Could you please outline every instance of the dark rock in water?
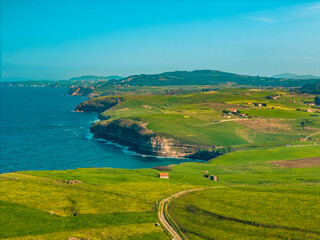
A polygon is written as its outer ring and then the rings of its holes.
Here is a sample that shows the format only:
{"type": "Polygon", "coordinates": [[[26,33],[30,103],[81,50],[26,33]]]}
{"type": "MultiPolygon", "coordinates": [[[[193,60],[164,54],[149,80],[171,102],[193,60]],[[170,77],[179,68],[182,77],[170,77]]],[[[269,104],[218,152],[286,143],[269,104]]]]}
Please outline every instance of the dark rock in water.
{"type": "Polygon", "coordinates": [[[68,91],[68,94],[72,96],[81,96],[88,97],[93,93],[93,89],[95,88],[91,87],[81,87],[71,86],[68,91]]]}
{"type": "Polygon", "coordinates": [[[223,152],[217,151],[210,151],[202,150],[204,151],[199,151],[193,154],[186,156],[192,159],[204,160],[207,161],[217,157],[223,154],[221,153],[223,152]]]}

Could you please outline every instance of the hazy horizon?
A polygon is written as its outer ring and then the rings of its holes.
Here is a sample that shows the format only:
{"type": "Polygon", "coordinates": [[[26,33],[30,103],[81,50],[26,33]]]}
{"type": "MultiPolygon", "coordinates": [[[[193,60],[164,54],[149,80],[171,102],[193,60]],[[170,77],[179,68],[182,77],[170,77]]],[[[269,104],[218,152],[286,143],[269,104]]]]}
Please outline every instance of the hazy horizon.
{"type": "Polygon", "coordinates": [[[320,76],[320,1],[191,1],[85,1],[15,1],[1,0],[1,79],[15,78],[60,80],[83,75],[97,75],[101,76],[116,75],[124,77],[131,75],[145,73],[157,73],[181,70],[209,69],[248,75],[270,76],[283,73],[306,74],[320,76]]]}

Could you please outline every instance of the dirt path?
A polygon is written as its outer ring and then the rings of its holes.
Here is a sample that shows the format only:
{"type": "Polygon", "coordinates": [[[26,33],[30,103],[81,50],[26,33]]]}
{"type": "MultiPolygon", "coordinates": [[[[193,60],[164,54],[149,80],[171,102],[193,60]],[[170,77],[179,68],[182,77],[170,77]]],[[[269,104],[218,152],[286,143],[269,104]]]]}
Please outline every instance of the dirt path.
{"type": "Polygon", "coordinates": [[[307,138],[312,138],[310,137],[315,135],[320,134],[320,132],[316,132],[314,133],[313,133],[308,136],[304,139],[305,141],[309,139],[307,138]]]}
{"type": "MultiPolygon", "coordinates": [[[[257,119],[240,118],[233,118],[231,119],[226,119],[212,122],[204,124],[198,125],[193,125],[196,126],[204,126],[216,124],[224,122],[240,121],[244,121],[257,120],[257,119]]],[[[292,119],[282,118],[277,118],[282,121],[284,120],[288,120],[292,121],[292,119]]],[[[258,119],[259,121],[259,118],[258,119]]]]}
{"type": "Polygon", "coordinates": [[[248,120],[250,119],[239,118],[236,118],[232,119],[228,119],[217,121],[212,122],[204,124],[198,125],[193,125],[196,126],[206,126],[220,123],[224,122],[239,121],[243,121],[248,120]]]}
{"type": "Polygon", "coordinates": [[[174,240],[183,240],[180,235],[176,232],[174,228],[170,225],[166,219],[164,211],[165,211],[165,208],[167,208],[170,201],[185,194],[196,191],[207,189],[218,188],[223,187],[224,186],[218,186],[214,187],[208,187],[192,189],[182,191],[174,194],[162,200],[159,205],[158,213],[158,217],[161,222],[166,229],[172,236],[174,240]],[[164,205],[167,203],[168,203],[166,206],[164,205]]]}

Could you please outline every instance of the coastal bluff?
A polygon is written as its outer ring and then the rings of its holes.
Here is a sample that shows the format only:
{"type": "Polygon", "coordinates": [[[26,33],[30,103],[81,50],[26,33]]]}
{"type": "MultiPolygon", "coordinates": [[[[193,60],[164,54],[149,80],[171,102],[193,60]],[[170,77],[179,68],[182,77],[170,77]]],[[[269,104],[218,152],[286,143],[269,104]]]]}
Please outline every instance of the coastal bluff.
{"type": "MultiPolygon", "coordinates": [[[[107,97],[97,97],[86,101],[76,106],[75,112],[95,112],[100,113],[99,117],[100,121],[95,122],[91,127],[90,130],[94,135],[94,137],[117,143],[129,147],[129,149],[142,154],[146,154],[167,157],[188,157],[201,156],[205,155],[200,146],[188,144],[183,144],[172,138],[160,135],[147,128],[148,123],[136,120],[125,118],[111,119],[104,114],[103,113],[109,109],[125,101],[125,97],[107,97]],[[201,152],[202,154],[195,155],[195,154],[201,152]]],[[[208,160],[206,158],[200,160],[208,160]]]]}
{"type": "Polygon", "coordinates": [[[173,139],[164,138],[157,134],[147,128],[147,123],[140,122],[129,119],[118,119],[113,121],[99,121],[92,125],[90,130],[96,138],[99,138],[112,141],[125,146],[128,146],[130,150],[143,154],[155,155],[159,156],[172,157],[185,157],[194,153],[198,151],[198,147],[194,145],[181,144],[173,139]]]}

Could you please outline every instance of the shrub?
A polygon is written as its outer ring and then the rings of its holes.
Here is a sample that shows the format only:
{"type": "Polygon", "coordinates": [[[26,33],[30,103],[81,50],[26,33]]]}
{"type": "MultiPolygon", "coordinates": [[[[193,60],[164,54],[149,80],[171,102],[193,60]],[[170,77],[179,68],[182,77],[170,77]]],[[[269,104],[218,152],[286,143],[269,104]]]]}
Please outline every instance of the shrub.
{"type": "Polygon", "coordinates": [[[168,166],[156,166],[151,169],[155,169],[161,171],[171,171],[172,168],[168,166]]]}

